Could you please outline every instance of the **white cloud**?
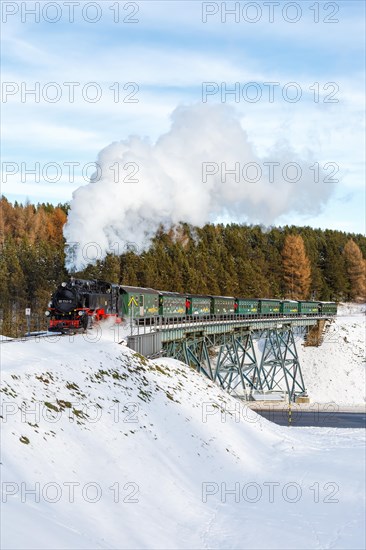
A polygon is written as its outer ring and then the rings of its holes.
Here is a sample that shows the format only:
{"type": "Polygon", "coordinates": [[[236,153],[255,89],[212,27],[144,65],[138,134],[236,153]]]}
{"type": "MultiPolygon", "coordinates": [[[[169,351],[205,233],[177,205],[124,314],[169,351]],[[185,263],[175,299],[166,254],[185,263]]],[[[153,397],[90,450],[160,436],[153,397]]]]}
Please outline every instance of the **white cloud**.
{"type": "MultiPolygon", "coordinates": [[[[255,143],[257,154],[264,156],[285,138],[295,153],[303,156],[311,149],[319,162],[338,162],[342,167],[342,188],[357,189],[364,185],[363,168],[364,125],[363,116],[363,75],[361,67],[350,70],[347,64],[350,53],[360,47],[364,22],[354,8],[347,9],[341,2],[340,24],[313,24],[309,18],[309,2],[304,9],[305,16],[299,23],[291,25],[280,19],[274,23],[242,24],[201,23],[201,2],[143,2],[140,11],[140,25],[107,25],[104,21],[96,25],[56,25],[26,26],[13,21],[4,26],[4,58],[10,61],[4,64],[3,81],[26,82],[30,87],[37,81],[44,84],[53,80],[62,86],[64,82],[99,82],[103,92],[102,100],[95,104],[87,103],[77,92],[75,103],[70,104],[65,97],[57,104],[27,102],[21,103],[18,95],[3,105],[3,137],[8,141],[4,151],[6,160],[22,159],[89,162],[95,160],[98,151],[114,140],[124,140],[131,134],[148,135],[152,141],[168,129],[170,112],[178,105],[195,103],[200,100],[200,83],[207,81],[227,82],[229,86],[236,82],[298,82],[304,92],[300,103],[292,104],[283,101],[281,93],[273,104],[264,101],[254,104],[246,102],[232,103],[239,111],[250,140],[255,143]],[[139,85],[138,104],[114,103],[109,86],[115,82],[135,82],[139,85]],[[324,94],[322,87],[328,80],[338,83],[340,104],[323,104],[324,94]],[[310,88],[317,80],[320,84],[320,102],[314,105],[310,88]],[[274,63],[265,55],[272,47],[274,60],[279,55],[279,63],[274,63]],[[329,57],[333,55],[333,64],[327,65],[329,57]]],[[[212,101],[221,102],[218,94],[212,101]]]]}

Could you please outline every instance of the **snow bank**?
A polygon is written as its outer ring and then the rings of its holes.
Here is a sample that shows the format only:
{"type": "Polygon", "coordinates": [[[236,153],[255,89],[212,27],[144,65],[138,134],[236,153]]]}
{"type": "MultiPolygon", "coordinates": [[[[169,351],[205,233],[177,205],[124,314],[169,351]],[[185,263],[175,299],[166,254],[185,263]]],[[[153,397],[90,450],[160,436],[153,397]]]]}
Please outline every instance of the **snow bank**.
{"type": "Polygon", "coordinates": [[[333,402],[339,405],[364,405],[366,401],[366,370],[365,347],[366,325],[365,306],[357,304],[345,304],[340,307],[340,314],[331,325],[322,345],[318,347],[305,347],[298,343],[297,347],[306,387],[312,402],[319,403],[326,403],[333,402]]]}
{"type": "Polygon", "coordinates": [[[1,548],[21,549],[224,548],[289,548],[364,548],[364,443],[362,430],[303,428],[290,429],[273,425],[226,394],[203,377],[174,360],[147,361],[104,334],[101,339],[91,333],[87,340],[80,336],[10,343],[2,346],[2,515],[1,548]]]}
{"type": "Polygon", "coordinates": [[[340,303],[337,309],[337,314],[339,318],[339,316],[358,315],[365,314],[366,310],[366,304],[352,303],[340,303]]]}

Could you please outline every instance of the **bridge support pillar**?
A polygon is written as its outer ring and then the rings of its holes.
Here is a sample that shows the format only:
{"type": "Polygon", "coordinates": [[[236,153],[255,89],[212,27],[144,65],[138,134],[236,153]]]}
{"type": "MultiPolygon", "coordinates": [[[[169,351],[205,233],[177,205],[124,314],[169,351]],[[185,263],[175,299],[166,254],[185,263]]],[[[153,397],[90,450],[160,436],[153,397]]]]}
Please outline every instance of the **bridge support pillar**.
{"type": "Polygon", "coordinates": [[[308,329],[305,341],[305,346],[314,346],[318,347],[322,344],[324,337],[325,332],[329,326],[329,321],[326,319],[321,319],[314,325],[308,328],[308,329]]]}
{"type": "Polygon", "coordinates": [[[259,368],[262,385],[262,389],[270,391],[276,390],[283,391],[287,391],[289,401],[294,401],[297,394],[306,394],[306,389],[304,383],[292,328],[288,327],[284,329],[267,329],[265,336],[264,347],[259,368]]]}
{"type": "Polygon", "coordinates": [[[246,396],[248,399],[254,388],[255,390],[258,384],[261,385],[257,360],[251,333],[248,332],[240,335],[233,335],[227,342],[220,346],[215,368],[214,373],[214,380],[218,382],[220,386],[231,394],[242,397],[246,396]]]}
{"type": "Polygon", "coordinates": [[[289,401],[295,401],[296,397],[306,394],[306,390],[296,347],[293,329],[290,325],[276,328],[266,329],[257,336],[263,343],[262,355],[258,361],[254,340],[255,332],[247,329],[229,334],[219,334],[212,337],[202,334],[190,335],[182,340],[172,341],[164,345],[164,354],[175,358],[185,363],[215,382],[232,395],[250,400],[256,391],[262,393],[276,391],[287,394],[289,401]]]}
{"type": "Polygon", "coordinates": [[[205,337],[202,337],[197,339],[183,341],[183,352],[185,360],[184,362],[190,366],[195,368],[198,372],[202,372],[205,375],[212,380],[213,378],[213,374],[207,340],[205,337]]]}

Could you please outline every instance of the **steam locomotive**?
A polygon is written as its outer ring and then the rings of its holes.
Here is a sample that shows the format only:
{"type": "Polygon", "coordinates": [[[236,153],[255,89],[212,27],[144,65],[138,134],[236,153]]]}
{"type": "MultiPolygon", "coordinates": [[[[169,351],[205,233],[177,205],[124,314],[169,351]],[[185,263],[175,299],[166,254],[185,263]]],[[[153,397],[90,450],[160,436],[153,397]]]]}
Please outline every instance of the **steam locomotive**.
{"type": "Polygon", "coordinates": [[[97,280],[87,280],[71,278],[69,282],[64,282],[60,285],[52,296],[49,307],[45,313],[49,318],[49,331],[59,331],[64,332],[77,329],[86,329],[92,326],[94,322],[111,317],[115,318],[116,322],[121,322],[119,306],[119,285],[97,280]]]}
{"type": "Polygon", "coordinates": [[[62,283],[53,294],[46,313],[49,318],[49,331],[66,332],[80,330],[86,330],[96,322],[112,317],[117,324],[127,317],[137,323],[142,322],[154,323],[157,318],[163,321],[180,322],[199,318],[209,320],[260,318],[302,316],[331,317],[337,315],[337,306],[336,302],[302,301],[271,299],[249,299],[226,296],[212,296],[183,294],[138,287],[120,285],[98,280],[87,280],[70,278],[70,281],[62,283]]]}

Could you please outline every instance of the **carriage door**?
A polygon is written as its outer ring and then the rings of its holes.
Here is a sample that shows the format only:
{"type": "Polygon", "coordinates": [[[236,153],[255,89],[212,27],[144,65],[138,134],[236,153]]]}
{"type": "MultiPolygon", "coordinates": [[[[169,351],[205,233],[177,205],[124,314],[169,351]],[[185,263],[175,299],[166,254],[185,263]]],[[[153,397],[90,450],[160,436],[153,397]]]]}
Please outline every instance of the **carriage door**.
{"type": "Polygon", "coordinates": [[[139,304],[140,308],[140,317],[143,317],[144,315],[144,295],[142,294],[140,294],[139,304]]]}

